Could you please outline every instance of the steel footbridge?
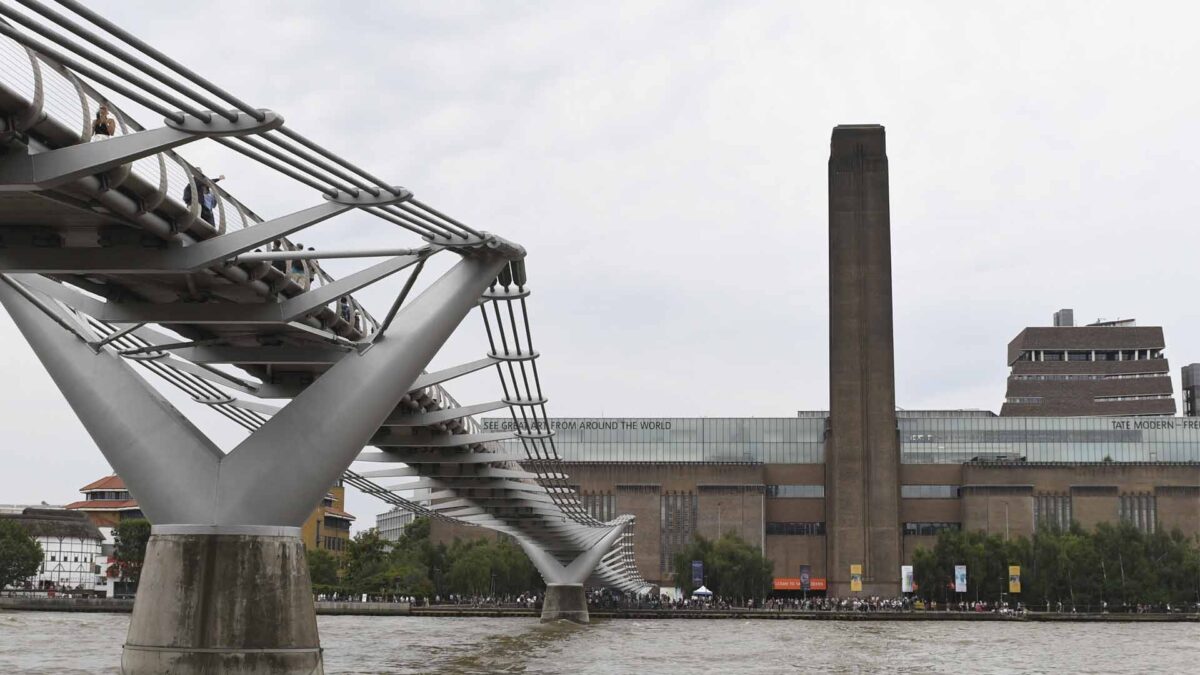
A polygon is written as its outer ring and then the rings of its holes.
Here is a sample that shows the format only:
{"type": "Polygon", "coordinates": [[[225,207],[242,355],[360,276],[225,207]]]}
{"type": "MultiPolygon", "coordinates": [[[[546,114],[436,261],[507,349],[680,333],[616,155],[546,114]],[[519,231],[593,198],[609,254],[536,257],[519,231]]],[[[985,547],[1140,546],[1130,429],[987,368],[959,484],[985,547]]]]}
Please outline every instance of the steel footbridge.
{"type": "Polygon", "coordinates": [[[531,318],[525,251],[519,244],[466,224],[417,198],[411,190],[381,179],[287,125],[281,113],[252,106],[76,1],[60,0],[56,9],[35,0],[18,0],[0,10],[0,299],[114,469],[122,476],[155,526],[155,536],[291,536],[338,476],[364,493],[427,516],[501,531],[521,543],[549,584],[592,584],[638,593],[648,588],[634,566],[632,516],[602,522],[588,512],[564,474],[549,426],[531,318]],[[266,219],[173,151],[188,143],[218,143],[312,189],[312,199],[290,213],[266,219]],[[294,235],[356,209],[396,226],[397,239],[363,250],[300,249],[294,235]],[[166,384],[247,430],[246,440],[225,453],[159,391],[166,384]],[[480,359],[432,372],[427,365],[460,322],[479,314],[480,359]],[[494,400],[462,405],[444,387],[454,379],[490,371],[500,382],[494,400]],[[369,285],[403,272],[408,279],[390,307],[368,309],[354,295],[369,285]],[[432,256],[453,256],[458,262],[420,293],[413,289],[432,256]],[[485,434],[473,416],[503,409],[511,412],[514,430],[485,434]],[[325,271],[323,259],[379,259],[339,279],[325,271]],[[113,101],[129,101],[163,119],[140,123],[113,101]],[[519,437],[523,452],[500,449],[499,441],[519,437]],[[428,491],[428,501],[409,498],[412,490],[428,491]]]}

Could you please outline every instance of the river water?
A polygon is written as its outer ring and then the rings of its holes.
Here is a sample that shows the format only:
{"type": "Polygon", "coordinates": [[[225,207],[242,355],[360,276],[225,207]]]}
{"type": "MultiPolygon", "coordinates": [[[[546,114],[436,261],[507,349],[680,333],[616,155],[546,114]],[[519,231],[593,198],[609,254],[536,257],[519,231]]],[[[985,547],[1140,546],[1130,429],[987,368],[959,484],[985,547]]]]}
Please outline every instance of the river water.
{"type": "MultiPolygon", "coordinates": [[[[872,622],[732,620],[608,620],[581,627],[565,623],[540,624],[536,619],[318,616],[328,673],[1029,673],[1200,674],[1200,624],[1121,624],[969,622],[872,622]]],[[[68,675],[116,674],[129,615],[19,612],[0,613],[0,673],[40,673],[68,675]]]]}

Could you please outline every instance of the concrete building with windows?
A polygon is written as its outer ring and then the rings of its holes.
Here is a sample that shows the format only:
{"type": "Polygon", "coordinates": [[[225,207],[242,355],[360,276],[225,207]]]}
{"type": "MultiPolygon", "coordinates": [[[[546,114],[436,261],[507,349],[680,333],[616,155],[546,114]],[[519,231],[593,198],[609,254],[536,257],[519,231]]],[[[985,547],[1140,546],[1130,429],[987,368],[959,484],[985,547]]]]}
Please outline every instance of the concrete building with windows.
{"type": "Polygon", "coordinates": [[[414,512],[399,507],[395,507],[389,511],[376,515],[376,529],[380,537],[389,541],[398,541],[406,528],[416,517],[414,512]]]}
{"type": "MultiPolygon", "coordinates": [[[[909,563],[917,546],[932,546],[939,531],[964,528],[1027,537],[1040,525],[1067,527],[1073,520],[1088,528],[1100,522],[1126,520],[1146,531],[1179,529],[1190,536],[1200,535],[1200,419],[1128,417],[1118,418],[1001,417],[987,411],[898,411],[896,433],[898,453],[896,526],[901,548],[899,564],[909,563]]],[[[553,418],[549,423],[556,446],[585,506],[599,519],[615,513],[634,513],[637,562],[642,577],[660,584],[674,584],[673,556],[696,534],[711,538],[730,530],[760,548],[774,561],[776,578],[796,578],[803,564],[824,584],[832,577],[828,552],[830,502],[827,475],[829,412],[807,411],[790,418],[553,418]]],[[[512,419],[483,419],[485,432],[512,429],[512,419]]],[[[443,540],[471,533],[434,523],[443,540]]],[[[506,450],[521,451],[520,441],[503,441],[506,450]]]]}
{"type": "Polygon", "coordinates": [[[101,548],[102,536],[98,528],[82,513],[59,508],[28,507],[17,513],[0,513],[0,517],[17,523],[40,544],[43,552],[43,559],[36,574],[22,583],[13,585],[12,588],[50,593],[77,593],[87,595],[105,595],[107,591],[106,579],[101,572],[100,564],[103,558],[101,548]]]}
{"type": "Polygon", "coordinates": [[[1183,415],[1189,417],[1200,417],[1200,363],[1196,363],[1183,367],[1181,375],[1181,383],[1183,403],[1183,415]]]}
{"type": "Polygon", "coordinates": [[[1104,416],[1175,415],[1176,407],[1162,327],[1137,327],[1135,320],[1100,321],[1084,326],[1074,326],[1072,310],[1064,309],[1054,314],[1054,327],[1026,327],[1008,345],[1009,374],[1005,401],[1000,416],[1104,416]]]}

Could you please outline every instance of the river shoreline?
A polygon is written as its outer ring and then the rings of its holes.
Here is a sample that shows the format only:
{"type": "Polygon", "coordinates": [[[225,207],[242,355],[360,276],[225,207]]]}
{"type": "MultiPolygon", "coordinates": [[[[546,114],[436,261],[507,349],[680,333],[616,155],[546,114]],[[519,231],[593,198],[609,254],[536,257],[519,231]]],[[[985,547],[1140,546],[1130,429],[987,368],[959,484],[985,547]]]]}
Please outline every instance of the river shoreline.
{"type": "MultiPolygon", "coordinates": [[[[1129,614],[1124,613],[1084,614],[1031,612],[1019,616],[980,612],[913,611],[909,612],[844,612],[777,610],[670,610],[593,608],[589,615],[594,619],[684,620],[711,619],[874,621],[966,621],[1152,623],[1200,622],[1199,614],[1167,613],[1129,614]]],[[[406,603],[321,602],[316,603],[316,614],[326,616],[389,616],[521,618],[535,618],[541,614],[536,609],[453,606],[413,607],[406,603]]],[[[131,613],[134,600],[0,597],[0,611],[31,611],[99,613],[131,613]]]]}

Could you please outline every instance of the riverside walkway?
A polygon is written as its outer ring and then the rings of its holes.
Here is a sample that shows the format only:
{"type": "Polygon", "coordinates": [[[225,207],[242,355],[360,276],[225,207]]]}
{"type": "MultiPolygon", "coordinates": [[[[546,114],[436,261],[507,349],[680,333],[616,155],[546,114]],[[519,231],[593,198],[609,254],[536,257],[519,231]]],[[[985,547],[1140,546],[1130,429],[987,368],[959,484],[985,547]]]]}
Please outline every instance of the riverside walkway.
{"type": "MultiPolygon", "coordinates": [[[[1129,613],[1084,613],[1028,612],[1017,614],[1003,614],[992,612],[939,611],[871,612],[746,609],[632,609],[590,607],[589,612],[593,619],[681,620],[824,620],[847,621],[972,621],[1150,623],[1200,622],[1200,614],[1179,612],[1129,613]]],[[[513,606],[491,606],[453,605],[413,606],[408,603],[317,601],[315,605],[317,615],[460,617],[539,617],[541,609],[513,606]]],[[[130,613],[133,608],[133,599],[88,599],[0,597],[0,611],[24,611],[130,613]]]]}

